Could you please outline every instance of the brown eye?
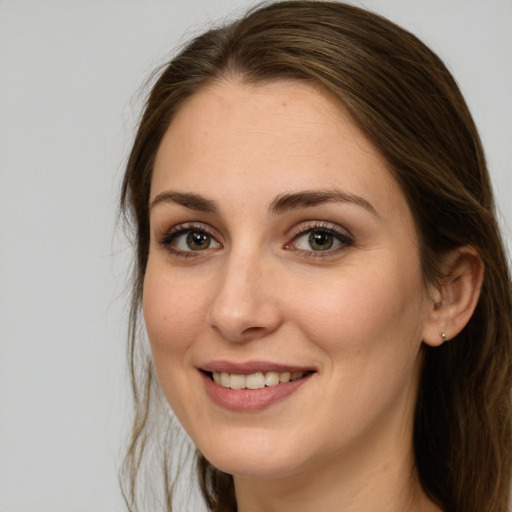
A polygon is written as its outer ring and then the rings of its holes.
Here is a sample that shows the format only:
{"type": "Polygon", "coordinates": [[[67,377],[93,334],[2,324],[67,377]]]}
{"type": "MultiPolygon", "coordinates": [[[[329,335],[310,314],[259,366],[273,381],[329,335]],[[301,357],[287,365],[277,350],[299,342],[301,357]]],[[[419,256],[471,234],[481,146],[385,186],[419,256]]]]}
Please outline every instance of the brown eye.
{"type": "Polygon", "coordinates": [[[191,255],[191,253],[196,252],[205,251],[209,249],[218,249],[222,247],[220,243],[209,233],[200,229],[193,229],[179,228],[178,232],[171,232],[160,242],[171,251],[176,254],[186,254],[191,255]]]}
{"type": "Polygon", "coordinates": [[[314,255],[320,256],[320,253],[325,253],[325,256],[336,254],[338,250],[354,245],[354,239],[340,228],[335,227],[335,225],[325,225],[314,225],[310,227],[306,227],[298,234],[294,238],[286,248],[299,251],[305,255],[313,256],[314,255]]]}
{"type": "Polygon", "coordinates": [[[320,231],[312,231],[308,237],[308,242],[311,249],[315,251],[323,251],[328,250],[332,248],[335,240],[333,235],[331,233],[320,231]]]}
{"type": "Polygon", "coordinates": [[[198,251],[207,249],[210,247],[212,240],[211,236],[209,234],[202,232],[198,232],[190,231],[186,236],[186,244],[188,248],[193,251],[198,251]]]}

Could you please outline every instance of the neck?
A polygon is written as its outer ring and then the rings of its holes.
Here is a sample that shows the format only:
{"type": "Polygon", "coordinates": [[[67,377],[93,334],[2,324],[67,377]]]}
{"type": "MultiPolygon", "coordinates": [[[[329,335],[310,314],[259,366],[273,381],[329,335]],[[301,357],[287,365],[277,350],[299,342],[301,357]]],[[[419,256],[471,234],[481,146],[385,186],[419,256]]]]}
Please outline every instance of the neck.
{"type": "Polygon", "coordinates": [[[321,510],[325,512],[360,512],[364,510],[378,510],[382,512],[442,512],[426,496],[421,487],[412,461],[405,458],[398,460],[396,455],[371,469],[364,469],[359,465],[348,468],[339,464],[320,467],[314,466],[300,473],[272,480],[256,480],[238,476],[234,478],[238,512],[309,512],[313,510],[321,510]]]}

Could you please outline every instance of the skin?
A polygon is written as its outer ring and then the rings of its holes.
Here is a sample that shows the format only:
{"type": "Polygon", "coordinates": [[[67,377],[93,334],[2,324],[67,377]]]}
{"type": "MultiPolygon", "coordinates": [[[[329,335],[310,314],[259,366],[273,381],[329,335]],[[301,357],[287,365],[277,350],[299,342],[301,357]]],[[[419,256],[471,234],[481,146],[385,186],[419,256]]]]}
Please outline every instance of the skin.
{"type": "Polygon", "coordinates": [[[424,495],[417,479],[412,451],[412,422],[424,341],[442,332],[433,291],[424,284],[414,223],[404,196],[382,159],[339,103],[308,84],[282,81],[253,87],[226,79],[195,94],[177,113],[157,152],[151,191],[150,248],[144,284],[143,307],[156,372],[166,398],[193,441],[211,463],[233,476],[240,512],[304,510],[345,511],[439,511],[424,495]],[[218,359],[241,363],[258,360],[311,368],[316,371],[294,394],[260,411],[230,411],[214,403],[207,394],[199,367],[218,359]],[[284,195],[314,190],[343,192],[358,200],[328,201],[275,212],[268,206],[284,195]],[[325,251],[313,250],[308,239],[311,230],[325,235],[325,229],[336,229],[341,236],[329,238],[334,248],[325,251]],[[217,211],[206,211],[164,194],[171,192],[199,195],[216,205],[217,211]],[[202,250],[187,245],[186,234],[203,230],[210,245],[202,250]],[[167,234],[178,225],[182,231],[173,238],[167,234]]]}

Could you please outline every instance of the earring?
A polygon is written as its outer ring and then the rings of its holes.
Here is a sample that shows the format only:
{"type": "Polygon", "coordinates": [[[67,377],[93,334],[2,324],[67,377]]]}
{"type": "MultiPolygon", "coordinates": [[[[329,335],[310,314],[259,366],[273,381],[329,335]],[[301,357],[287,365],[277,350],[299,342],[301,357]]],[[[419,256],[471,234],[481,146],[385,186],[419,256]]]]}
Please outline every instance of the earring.
{"type": "Polygon", "coordinates": [[[445,332],[441,332],[440,335],[442,339],[443,342],[445,342],[447,337],[445,332]]]}

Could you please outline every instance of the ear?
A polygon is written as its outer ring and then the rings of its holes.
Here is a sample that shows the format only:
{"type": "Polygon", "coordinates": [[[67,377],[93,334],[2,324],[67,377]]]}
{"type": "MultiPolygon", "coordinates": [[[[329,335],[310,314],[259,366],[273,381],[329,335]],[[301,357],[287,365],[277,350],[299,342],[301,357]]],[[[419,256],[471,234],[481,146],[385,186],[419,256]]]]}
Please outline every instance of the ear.
{"type": "Polygon", "coordinates": [[[484,264],[477,250],[471,246],[463,246],[449,253],[444,259],[441,266],[444,276],[438,284],[432,287],[431,294],[432,300],[429,317],[423,333],[423,341],[430,346],[439,346],[445,341],[453,338],[460,333],[472,316],[478,302],[484,274],[484,264]]]}

